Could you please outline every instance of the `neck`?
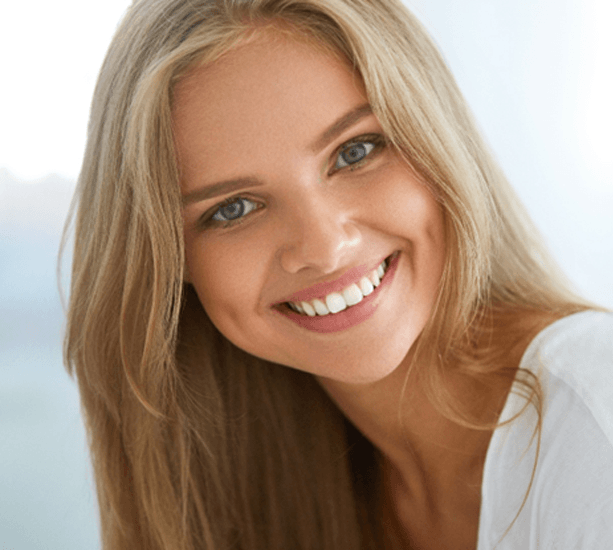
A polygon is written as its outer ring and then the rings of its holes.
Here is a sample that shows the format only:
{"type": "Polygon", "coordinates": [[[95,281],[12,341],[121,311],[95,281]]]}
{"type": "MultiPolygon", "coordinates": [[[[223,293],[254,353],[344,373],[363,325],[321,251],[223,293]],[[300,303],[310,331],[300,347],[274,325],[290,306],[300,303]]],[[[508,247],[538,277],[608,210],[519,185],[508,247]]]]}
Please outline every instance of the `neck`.
{"type": "MultiPolygon", "coordinates": [[[[403,363],[384,379],[367,385],[352,385],[321,378],[319,382],[348,418],[378,449],[412,494],[432,495],[437,494],[459,480],[478,480],[492,432],[464,427],[446,418],[428,399],[419,372],[423,365],[417,365],[409,371],[410,360],[408,356],[403,363]]],[[[479,403],[484,412],[469,410],[463,411],[473,418],[477,417],[486,422],[496,421],[493,417],[486,418],[485,411],[491,411],[491,402],[501,402],[502,388],[488,389],[476,385],[463,375],[449,375],[443,390],[450,393],[460,403],[479,403]]]]}
{"type": "MultiPolygon", "coordinates": [[[[384,458],[386,483],[392,483],[398,492],[408,496],[416,507],[438,511],[469,510],[478,514],[482,473],[492,430],[467,427],[448,419],[428,398],[422,373],[433,366],[417,362],[412,366],[413,357],[410,352],[400,365],[387,377],[374,383],[361,385],[344,383],[320,377],[319,382],[351,422],[378,448],[384,458]]],[[[500,365],[478,381],[464,373],[466,365],[453,364],[445,365],[445,379],[440,389],[461,406],[459,413],[483,426],[495,425],[501,412],[523,353],[535,334],[555,319],[538,315],[526,316],[524,311],[523,317],[514,316],[512,322],[497,321],[478,344],[488,345],[493,342],[503,360],[500,365]]]]}

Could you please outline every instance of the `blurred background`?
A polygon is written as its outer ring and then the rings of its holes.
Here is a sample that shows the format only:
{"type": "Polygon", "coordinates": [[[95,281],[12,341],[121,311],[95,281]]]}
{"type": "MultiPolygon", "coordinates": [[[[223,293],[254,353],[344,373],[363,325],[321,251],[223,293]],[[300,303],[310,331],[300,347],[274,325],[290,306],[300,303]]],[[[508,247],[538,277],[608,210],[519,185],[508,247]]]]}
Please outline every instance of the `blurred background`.
{"type": "MultiPolygon", "coordinates": [[[[0,100],[0,548],[10,550],[94,550],[100,547],[95,498],[75,385],[63,369],[60,344],[64,321],[57,287],[56,262],[62,227],[77,176],[84,147],[89,103],[105,50],[129,1],[84,2],[75,0],[36,1],[4,3],[0,20],[0,57],[3,73],[0,100]]],[[[613,309],[613,140],[613,33],[613,3],[600,0],[405,0],[433,35],[461,86],[491,147],[528,208],[561,266],[583,295],[613,309]]],[[[68,273],[70,253],[62,264],[68,273]]]]}

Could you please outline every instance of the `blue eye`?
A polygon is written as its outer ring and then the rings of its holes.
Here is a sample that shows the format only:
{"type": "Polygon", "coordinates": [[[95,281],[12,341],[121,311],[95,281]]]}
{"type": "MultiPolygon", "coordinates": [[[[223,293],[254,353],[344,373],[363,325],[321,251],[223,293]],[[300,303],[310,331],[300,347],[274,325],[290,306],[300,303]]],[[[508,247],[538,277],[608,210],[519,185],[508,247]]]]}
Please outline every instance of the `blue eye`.
{"type": "Polygon", "coordinates": [[[357,164],[364,159],[374,150],[377,145],[376,143],[369,141],[356,141],[343,147],[339,153],[333,169],[336,170],[347,167],[350,167],[357,164]]]}
{"type": "Polygon", "coordinates": [[[239,197],[229,199],[220,205],[210,219],[215,222],[225,223],[226,225],[230,225],[241,220],[245,216],[258,208],[258,205],[251,200],[239,197]]]}

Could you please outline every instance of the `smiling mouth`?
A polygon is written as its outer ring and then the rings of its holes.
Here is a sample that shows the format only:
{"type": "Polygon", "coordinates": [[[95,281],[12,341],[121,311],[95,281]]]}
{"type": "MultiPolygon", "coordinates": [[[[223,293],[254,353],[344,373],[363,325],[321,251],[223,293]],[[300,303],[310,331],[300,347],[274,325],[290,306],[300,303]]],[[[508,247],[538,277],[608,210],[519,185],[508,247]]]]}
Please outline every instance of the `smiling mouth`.
{"type": "Polygon", "coordinates": [[[312,317],[319,316],[333,315],[360,303],[366,297],[372,293],[380,284],[392,260],[400,253],[397,251],[384,260],[378,267],[355,283],[348,286],[340,292],[333,292],[323,297],[314,300],[295,302],[285,302],[281,306],[294,312],[300,315],[312,317]]]}

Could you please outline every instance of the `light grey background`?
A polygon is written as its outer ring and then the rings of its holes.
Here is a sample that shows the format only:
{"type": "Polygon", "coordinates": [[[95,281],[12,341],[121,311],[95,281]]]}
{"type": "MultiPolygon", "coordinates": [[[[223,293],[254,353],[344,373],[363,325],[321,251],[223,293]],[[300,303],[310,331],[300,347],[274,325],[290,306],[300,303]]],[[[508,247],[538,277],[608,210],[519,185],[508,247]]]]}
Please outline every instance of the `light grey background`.
{"type": "MultiPolygon", "coordinates": [[[[0,109],[0,548],[9,550],[78,550],[99,548],[95,500],[75,387],[62,368],[60,341],[63,321],[55,280],[55,263],[61,225],[66,212],[84,142],[87,111],[96,73],[115,26],[128,1],[115,0],[93,6],[70,0],[42,4],[37,17],[56,40],[39,31],[40,41],[28,49],[15,47],[21,36],[9,34],[12,29],[23,31],[16,18],[3,17],[1,61],[11,78],[2,82],[0,109]]],[[[586,297],[613,308],[613,288],[609,275],[613,269],[613,138],[613,112],[609,98],[613,96],[613,42],[607,31],[613,23],[612,5],[604,0],[407,0],[434,36],[456,76],[491,146],[567,274],[586,297]]],[[[27,9],[37,11],[36,5],[28,2],[27,9]]]]}

